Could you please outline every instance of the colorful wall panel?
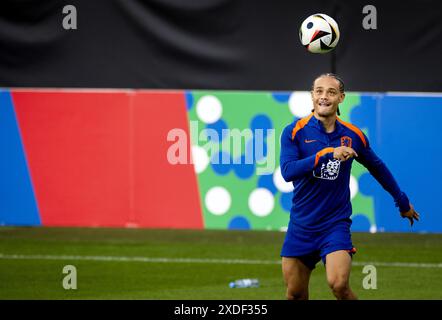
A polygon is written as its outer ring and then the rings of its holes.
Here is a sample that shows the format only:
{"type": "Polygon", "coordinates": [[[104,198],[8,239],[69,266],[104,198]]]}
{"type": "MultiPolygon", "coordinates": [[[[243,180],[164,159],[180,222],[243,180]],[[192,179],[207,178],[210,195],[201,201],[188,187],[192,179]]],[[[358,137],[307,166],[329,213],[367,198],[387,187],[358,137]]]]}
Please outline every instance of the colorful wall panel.
{"type": "MultiPolygon", "coordinates": [[[[188,94],[188,111],[192,129],[196,127],[199,133],[191,136],[200,138],[192,144],[198,145],[196,163],[205,223],[207,228],[285,230],[287,226],[292,200],[292,185],[284,181],[280,173],[279,163],[280,143],[280,135],[285,126],[297,118],[307,116],[312,110],[310,95],[306,92],[278,93],[255,92],[251,93],[225,92],[210,92],[196,91],[188,94]],[[243,131],[241,148],[233,149],[227,133],[229,129],[243,131]],[[212,153],[213,149],[219,150],[210,156],[210,161],[205,160],[212,153]],[[220,137],[210,140],[211,135],[220,137]],[[223,157],[228,160],[222,162],[223,157]],[[246,160],[250,157],[251,161],[246,160]]],[[[358,180],[367,170],[357,163],[353,166],[351,185],[356,229],[376,231],[376,224],[373,199],[358,191],[358,180]]],[[[341,105],[341,118],[348,122],[352,111],[361,102],[358,94],[348,94],[345,103],[341,105]]]]}
{"type": "Polygon", "coordinates": [[[167,147],[165,137],[170,127],[178,126],[187,131],[187,121],[183,95],[179,93],[136,93],[129,91],[106,92],[50,91],[21,91],[2,92],[1,111],[8,116],[1,119],[1,127],[8,131],[2,138],[3,155],[2,171],[20,173],[19,177],[7,177],[2,184],[1,204],[7,199],[7,207],[1,209],[1,224],[22,224],[35,225],[39,221],[46,226],[113,226],[175,228],[203,228],[200,212],[196,178],[191,164],[165,168],[167,147]],[[170,113],[162,121],[158,121],[157,110],[166,105],[170,113]],[[35,205],[30,180],[37,200],[35,205]],[[9,97],[11,96],[14,103],[13,109],[9,97]],[[26,220],[20,220],[20,216],[27,216],[26,220]],[[14,109],[17,116],[13,118],[14,109]]]}
{"type": "MultiPolygon", "coordinates": [[[[283,128],[294,120],[311,113],[309,92],[172,91],[110,90],[28,90],[0,90],[0,225],[84,226],[140,227],[161,228],[286,230],[291,202],[291,184],[284,182],[279,171],[279,138],[283,128]]],[[[442,174],[435,163],[442,154],[442,145],[437,127],[442,111],[442,95],[348,93],[340,107],[342,120],[353,122],[366,133],[373,148],[388,166],[423,218],[411,229],[406,220],[401,219],[390,195],[384,191],[363,166],[354,162],[350,184],[354,231],[397,231],[442,232],[442,219],[435,201],[438,196],[442,174]]]]}

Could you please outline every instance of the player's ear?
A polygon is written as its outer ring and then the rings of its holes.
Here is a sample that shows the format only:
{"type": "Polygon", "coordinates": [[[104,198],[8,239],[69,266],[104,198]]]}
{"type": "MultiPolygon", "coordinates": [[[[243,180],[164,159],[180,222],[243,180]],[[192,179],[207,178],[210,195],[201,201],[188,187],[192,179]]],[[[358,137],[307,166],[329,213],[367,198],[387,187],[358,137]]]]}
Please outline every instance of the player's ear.
{"type": "Polygon", "coordinates": [[[312,109],[311,111],[313,114],[314,110],[314,96],[313,89],[310,91],[312,103],[312,109]]]}
{"type": "Polygon", "coordinates": [[[340,103],[342,103],[344,101],[345,97],[345,93],[340,93],[339,102],[340,103]]]}

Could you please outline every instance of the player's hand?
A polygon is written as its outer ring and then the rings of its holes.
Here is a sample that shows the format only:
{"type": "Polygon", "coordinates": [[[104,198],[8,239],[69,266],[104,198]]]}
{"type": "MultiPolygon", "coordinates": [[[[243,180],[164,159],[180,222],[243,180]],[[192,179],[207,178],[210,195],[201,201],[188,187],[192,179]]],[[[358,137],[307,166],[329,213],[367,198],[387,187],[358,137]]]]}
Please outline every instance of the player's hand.
{"type": "Polygon", "coordinates": [[[353,157],[357,157],[358,156],[355,150],[350,147],[344,146],[339,146],[341,147],[334,148],[333,158],[343,161],[345,161],[353,157]]]}
{"type": "Polygon", "coordinates": [[[408,218],[410,222],[410,226],[412,226],[414,222],[414,220],[419,221],[419,215],[414,209],[413,205],[410,202],[410,210],[406,212],[401,212],[401,216],[404,218],[408,218]]]}

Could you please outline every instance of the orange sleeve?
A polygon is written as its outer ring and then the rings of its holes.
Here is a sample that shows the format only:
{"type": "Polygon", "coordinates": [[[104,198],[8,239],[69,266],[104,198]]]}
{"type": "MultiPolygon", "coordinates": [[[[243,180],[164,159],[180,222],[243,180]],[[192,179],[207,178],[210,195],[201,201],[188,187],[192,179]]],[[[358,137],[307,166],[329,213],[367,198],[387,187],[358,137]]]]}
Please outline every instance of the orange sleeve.
{"type": "Polygon", "coordinates": [[[292,140],[294,140],[297,132],[305,126],[309,121],[312,118],[313,114],[313,113],[308,116],[299,120],[296,124],[297,125],[293,128],[292,135],[292,140]]]}
{"type": "Polygon", "coordinates": [[[334,152],[334,148],[330,147],[326,147],[328,148],[325,148],[316,153],[315,162],[314,167],[316,167],[319,161],[320,157],[326,154],[331,152],[332,153],[334,152]]]}

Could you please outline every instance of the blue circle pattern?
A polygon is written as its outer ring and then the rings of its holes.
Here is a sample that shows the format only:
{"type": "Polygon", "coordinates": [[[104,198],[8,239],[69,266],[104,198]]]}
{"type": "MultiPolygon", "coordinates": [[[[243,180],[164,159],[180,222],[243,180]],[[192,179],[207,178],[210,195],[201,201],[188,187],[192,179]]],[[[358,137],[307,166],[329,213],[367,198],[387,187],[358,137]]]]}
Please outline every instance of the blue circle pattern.
{"type": "MultiPolygon", "coordinates": [[[[260,160],[267,156],[267,143],[258,141],[257,144],[263,143],[262,154],[254,154],[254,143],[256,138],[261,138],[255,132],[256,129],[263,129],[263,139],[267,136],[266,130],[274,128],[271,120],[267,115],[260,114],[251,119],[250,127],[254,135],[246,144],[246,152],[253,152],[253,163],[249,164],[245,164],[246,156],[242,155],[238,160],[241,162],[237,164],[232,163],[232,158],[228,152],[219,152],[213,156],[211,162],[214,172],[219,175],[226,175],[233,169],[236,175],[241,179],[247,179],[253,176],[255,168],[255,161],[260,160]]],[[[221,119],[212,124],[208,124],[205,128],[215,130],[221,139],[215,139],[209,136],[209,140],[212,138],[212,142],[219,143],[225,138],[227,132],[222,129],[228,129],[226,122],[221,119]]],[[[236,216],[229,221],[228,229],[247,230],[251,228],[249,220],[242,216],[236,216]]],[[[258,179],[257,184],[258,188],[267,188],[274,196],[278,191],[273,182],[273,175],[261,175],[258,179]]],[[[368,219],[363,215],[357,215],[353,220],[352,229],[360,231],[368,231],[370,227],[368,219]]],[[[281,207],[286,211],[290,212],[292,205],[292,192],[287,193],[281,193],[280,200],[281,207]]],[[[279,103],[287,103],[290,97],[290,93],[272,93],[272,97],[279,103]]],[[[193,95],[189,92],[185,92],[187,110],[192,109],[194,101],[193,95]]],[[[368,184],[367,177],[362,176],[360,180],[360,188],[363,193],[368,193],[366,186],[368,184]]],[[[312,24],[309,23],[306,27],[311,28],[312,24]]],[[[261,148],[257,148],[257,152],[261,153],[261,148]]]]}
{"type": "Polygon", "coordinates": [[[273,99],[277,101],[279,103],[286,103],[288,102],[290,97],[290,93],[272,93],[272,95],[273,99]]]}
{"type": "Polygon", "coordinates": [[[215,143],[219,143],[224,139],[227,134],[227,131],[228,127],[225,121],[221,119],[220,118],[217,122],[210,124],[206,125],[206,129],[202,130],[204,131],[208,129],[216,131],[217,135],[212,137],[213,136],[208,133],[210,132],[204,133],[208,136],[208,140],[215,143]]]}
{"type": "Polygon", "coordinates": [[[212,169],[219,175],[225,175],[229,173],[229,172],[232,168],[232,160],[230,154],[226,152],[218,152],[217,154],[213,155],[211,161],[212,169]]]}
{"type": "Polygon", "coordinates": [[[233,230],[248,230],[251,228],[250,223],[247,218],[246,218],[242,216],[236,216],[230,220],[228,227],[228,229],[233,230]]]}
{"type": "Polygon", "coordinates": [[[265,188],[267,189],[275,195],[277,191],[277,189],[273,182],[273,175],[271,174],[269,175],[261,175],[258,179],[258,188],[265,188]]]}
{"type": "Polygon", "coordinates": [[[273,125],[271,119],[267,116],[262,114],[258,114],[260,115],[257,115],[251,120],[250,127],[255,137],[255,138],[259,136],[254,132],[258,129],[262,129],[263,131],[263,138],[267,137],[267,130],[272,129],[273,125]]]}
{"type": "Polygon", "coordinates": [[[247,179],[253,176],[255,170],[255,166],[254,163],[246,163],[246,159],[245,155],[242,155],[239,159],[237,158],[238,163],[234,163],[233,166],[234,171],[238,178],[243,179],[247,179]]]}
{"type": "Polygon", "coordinates": [[[187,110],[191,110],[193,106],[194,100],[192,93],[188,91],[186,91],[185,94],[186,104],[187,110]]]}
{"type": "MultiPolygon", "coordinates": [[[[268,149],[265,141],[256,141],[258,148],[254,150],[255,140],[267,137],[267,130],[274,128],[271,120],[267,115],[259,114],[254,117],[250,123],[250,127],[254,135],[246,144],[246,153],[236,159],[238,163],[233,163],[231,156],[228,152],[222,151],[212,156],[211,165],[214,172],[219,175],[226,175],[233,169],[237,177],[244,180],[252,177],[255,170],[255,162],[260,160],[267,156],[268,149]],[[252,163],[246,163],[246,154],[250,158],[249,152],[253,153],[252,163]],[[257,135],[255,130],[263,129],[263,135],[257,135]],[[262,143],[262,149],[260,146],[262,143]]],[[[218,138],[209,135],[208,139],[215,143],[219,143],[225,138],[227,131],[222,131],[228,128],[226,122],[221,119],[214,123],[206,125],[206,129],[216,130],[218,138]]],[[[246,230],[251,228],[249,220],[242,216],[236,216],[229,221],[228,229],[235,229],[246,230]]],[[[261,175],[258,179],[258,188],[265,188],[275,195],[278,191],[273,182],[273,175],[261,175]]],[[[281,207],[289,213],[292,205],[292,192],[288,193],[281,193],[280,201],[281,207]]],[[[279,102],[287,102],[289,98],[290,94],[273,94],[273,98],[279,102]]],[[[191,93],[186,92],[186,101],[187,109],[190,110],[193,106],[193,97],[191,93]]]]}
{"type": "Polygon", "coordinates": [[[267,157],[267,144],[265,143],[263,143],[262,147],[259,147],[255,149],[255,153],[254,156],[256,161],[259,161],[267,157]]]}
{"type": "Polygon", "coordinates": [[[256,143],[258,146],[255,150],[255,145],[254,147],[255,142],[254,138],[252,138],[247,141],[246,145],[245,154],[246,158],[251,156],[253,157],[253,161],[259,161],[263,159],[267,156],[267,143],[266,145],[265,141],[256,143]]]}

